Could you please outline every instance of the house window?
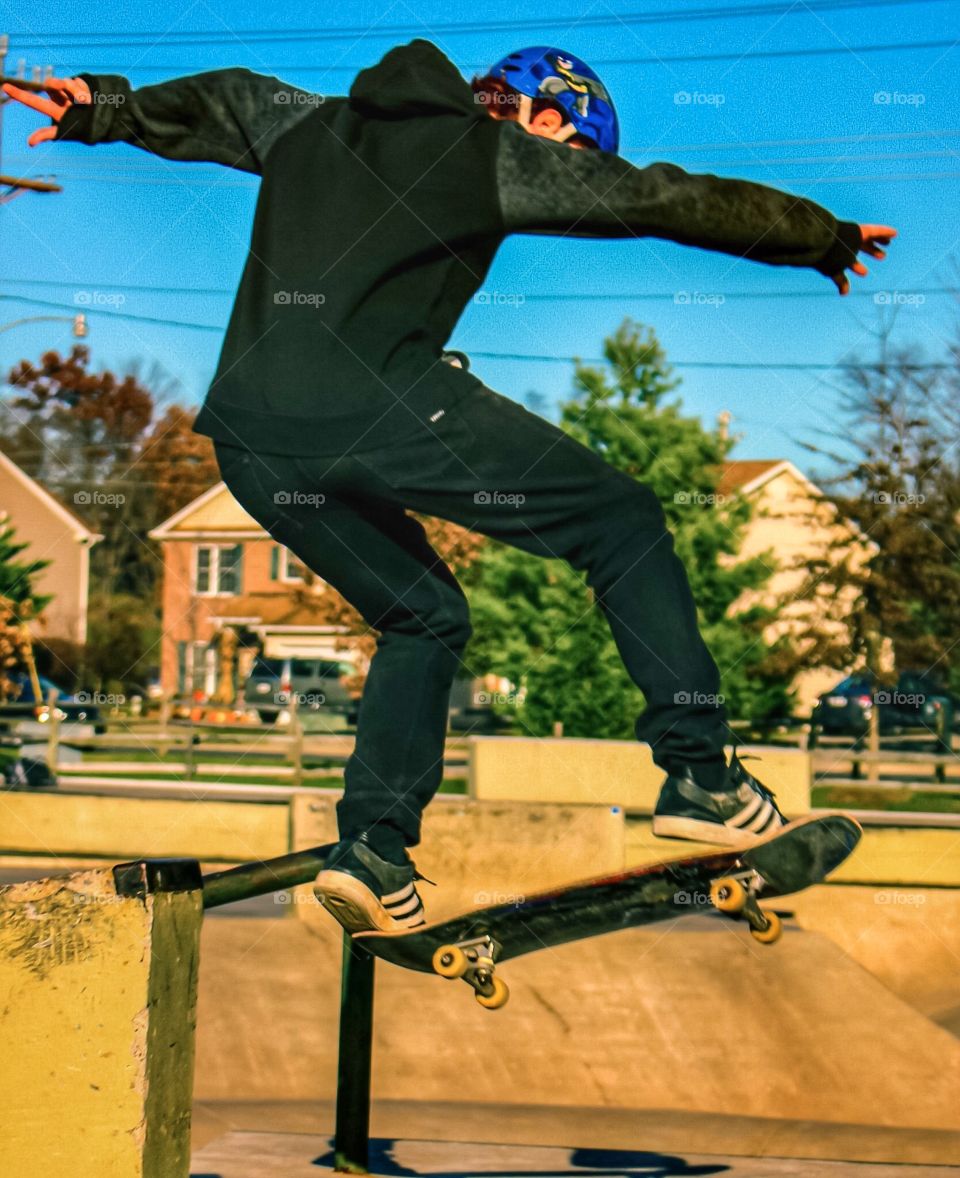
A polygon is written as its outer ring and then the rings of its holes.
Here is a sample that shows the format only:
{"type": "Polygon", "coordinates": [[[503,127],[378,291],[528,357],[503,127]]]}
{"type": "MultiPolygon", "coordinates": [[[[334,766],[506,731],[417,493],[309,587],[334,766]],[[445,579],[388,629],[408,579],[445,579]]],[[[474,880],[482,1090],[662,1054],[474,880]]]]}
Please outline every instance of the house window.
{"type": "Polygon", "coordinates": [[[195,585],[195,594],[202,596],[233,595],[240,593],[242,579],[242,545],[222,546],[212,546],[200,546],[196,549],[197,557],[195,585]]]}
{"type": "Polygon", "coordinates": [[[307,578],[307,571],[305,566],[290,552],[282,546],[274,545],[271,550],[270,573],[272,581],[289,582],[304,582],[307,578]]]}
{"type": "Polygon", "coordinates": [[[202,697],[209,697],[213,692],[216,680],[216,651],[209,643],[197,641],[182,641],[177,644],[178,681],[177,694],[193,699],[198,695],[202,697]]]}

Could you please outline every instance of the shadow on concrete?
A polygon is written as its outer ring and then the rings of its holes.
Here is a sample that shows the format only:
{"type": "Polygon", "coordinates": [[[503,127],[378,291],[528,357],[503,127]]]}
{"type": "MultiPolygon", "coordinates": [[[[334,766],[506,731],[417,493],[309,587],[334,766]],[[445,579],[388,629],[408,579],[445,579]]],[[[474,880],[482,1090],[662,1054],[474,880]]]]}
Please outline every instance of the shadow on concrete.
{"type": "MultiPolygon", "coordinates": [[[[592,1148],[570,1150],[565,1163],[570,1173],[585,1178],[692,1178],[696,1176],[721,1174],[730,1170],[730,1166],[710,1164],[689,1165],[680,1157],[651,1152],[592,1148]]],[[[429,1178],[477,1178],[478,1170],[417,1170],[400,1165],[394,1158],[396,1139],[371,1139],[368,1167],[372,1173],[387,1178],[418,1178],[429,1173],[429,1178]]],[[[514,1168],[508,1170],[482,1169],[482,1178],[555,1178],[559,1169],[553,1168],[548,1171],[514,1168]]],[[[334,1156],[332,1151],[315,1159],[312,1165],[333,1169],[334,1156]]],[[[217,1175],[197,1175],[190,1178],[221,1178],[217,1175]]]]}

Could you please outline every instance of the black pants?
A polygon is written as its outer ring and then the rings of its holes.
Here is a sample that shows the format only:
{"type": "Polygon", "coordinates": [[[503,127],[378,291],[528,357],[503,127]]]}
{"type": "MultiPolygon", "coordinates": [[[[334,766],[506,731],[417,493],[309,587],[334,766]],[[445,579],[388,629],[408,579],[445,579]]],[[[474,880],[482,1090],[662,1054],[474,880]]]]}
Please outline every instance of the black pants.
{"type": "Polygon", "coordinates": [[[483,388],[409,442],[343,456],[301,458],[252,453],[217,443],[216,450],[224,482],[243,508],[279,542],[347,599],[380,634],[361,701],[355,750],[345,768],[345,791],[337,813],[342,836],[382,823],[400,833],[408,846],[419,842],[422,811],[441,783],[450,687],[471,631],[467,601],[452,572],[428,543],[423,529],[404,508],[443,518],[540,556],[562,558],[584,574],[606,616],[626,669],[648,703],[636,726],[637,739],[650,742],[656,763],[669,772],[690,763],[704,784],[716,788],[722,772],[725,729],[717,668],[699,633],[694,601],[660,505],[652,490],[618,471],[550,423],[495,392],[483,388]]]}

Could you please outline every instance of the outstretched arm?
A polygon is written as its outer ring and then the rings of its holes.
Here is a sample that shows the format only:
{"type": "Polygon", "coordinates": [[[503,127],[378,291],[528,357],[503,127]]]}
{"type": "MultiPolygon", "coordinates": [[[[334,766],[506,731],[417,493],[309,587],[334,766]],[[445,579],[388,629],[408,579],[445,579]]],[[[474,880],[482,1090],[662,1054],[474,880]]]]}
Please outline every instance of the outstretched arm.
{"type": "Polygon", "coordinates": [[[498,122],[500,137],[497,156],[497,185],[503,222],[508,232],[618,238],[653,236],[771,264],[813,268],[833,280],[842,295],[850,289],[845,269],[864,275],[868,271],[856,258],[860,249],[879,259],[886,255],[880,247],[897,234],[892,228],[842,221],[812,201],[764,185],[707,174],[691,174],[671,163],[657,163],[639,169],[617,155],[595,150],[577,150],[530,134],[513,123],[498,122]]]}
{"type": "Polygon", "coordinates": [[[211,161],[259,175],[269,148],[280,134],[322,102],[324,97],[289,85],[278,79],[239,67],[203,72],[134,90],[125,76],[82,74],[70,79],[48,78],[43,85],[47,96],[5,82],[4,93],[54,120],[54,125],[34,132],[27,141],[31,147],[50,139],[68,139],[86,143],[127,142],[153,154],[175,160],[211,161]]]}

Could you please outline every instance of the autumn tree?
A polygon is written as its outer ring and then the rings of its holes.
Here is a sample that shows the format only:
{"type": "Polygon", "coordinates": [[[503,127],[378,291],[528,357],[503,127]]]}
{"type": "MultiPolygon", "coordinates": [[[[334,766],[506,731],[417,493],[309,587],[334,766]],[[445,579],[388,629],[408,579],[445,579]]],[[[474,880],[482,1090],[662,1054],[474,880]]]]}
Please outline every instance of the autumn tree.
{"type": "Polygon", "coordinates": [[[879,334],[878,359],[845,368],[838,412],[828,440],[805,443],[811,452],[830,461],[833,473],[818,480],[831,488],[840,512],[855,524],[870,543],[869,559],[854,564],[837,550],[810,568],[811,577],[847,594],[852,603],[847,615],[849,638],[827,654],[838,667],[865,666],[881,680],[891,680],[898,670],[922,670],[960,690],[960,502],[960,422],[951,378],[917,361],[914,348],[890,346],[887,330],[879,334]],[[892,667],[883,655],[886,649],[893,651],[892,667]]]}

